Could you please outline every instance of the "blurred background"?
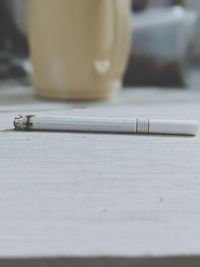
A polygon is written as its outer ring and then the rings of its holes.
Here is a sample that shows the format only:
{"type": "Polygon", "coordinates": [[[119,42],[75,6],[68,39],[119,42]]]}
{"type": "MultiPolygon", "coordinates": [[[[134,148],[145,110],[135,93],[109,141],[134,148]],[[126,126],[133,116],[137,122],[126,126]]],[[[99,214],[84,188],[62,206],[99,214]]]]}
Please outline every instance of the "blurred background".
{"type": "MultiPolygon", "coordinates": [[[[132,31],[132,48],[129,63],[124,82],[126,87],[141,86],[160,86],[164,88],[177,87],[181,89],[193,88],[198,86],[198,82],[200,70],[200,0],[134,0],[132,3],[132,15],[131,19],[132,31]]],[[[30,83],[31,65],[29,59],[29,51],[27,39],[27,0],[0,0],[0,82],[4,82],[12,80],[22,83],[30,83]]]]}

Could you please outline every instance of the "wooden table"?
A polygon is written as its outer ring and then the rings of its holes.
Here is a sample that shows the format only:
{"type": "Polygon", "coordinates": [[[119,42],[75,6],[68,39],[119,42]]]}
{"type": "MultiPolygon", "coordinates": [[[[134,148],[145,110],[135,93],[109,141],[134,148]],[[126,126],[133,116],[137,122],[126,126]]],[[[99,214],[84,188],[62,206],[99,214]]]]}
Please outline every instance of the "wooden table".
{"type": "Polygon", "coordinates": [[[45,101],[35,97],[31,87],[2,85],[0,89],[0,232],[0,266],[5,267],[47,267],[80,267],[131,266],[193,267],[200,266],[200,137],[156,136],[146,136],[106,134],[47,132],[17,132],[13,130],[13,117],[19,113],[51,114],[60,115],[127,116],[147,115],[157,118],[200,119],[200,92],[179,90],[135,89],[124,90],[119,97],[109,102],[101,103],[72,103],[45,101]]]}

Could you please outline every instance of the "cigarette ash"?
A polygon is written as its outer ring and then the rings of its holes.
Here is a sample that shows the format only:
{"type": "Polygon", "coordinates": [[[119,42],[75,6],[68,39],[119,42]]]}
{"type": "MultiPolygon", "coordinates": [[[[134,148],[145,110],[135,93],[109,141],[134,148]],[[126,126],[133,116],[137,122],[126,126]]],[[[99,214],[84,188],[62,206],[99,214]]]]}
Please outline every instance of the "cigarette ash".
{"type": "Polygon", "coordinates": [[[33,115],[26,115],[24,116],[20,115],[16,117],[15,116],[14,123],[15,130],[29,130],[33,125],[31,121],[31,118],[35,116],[33,115]]]}

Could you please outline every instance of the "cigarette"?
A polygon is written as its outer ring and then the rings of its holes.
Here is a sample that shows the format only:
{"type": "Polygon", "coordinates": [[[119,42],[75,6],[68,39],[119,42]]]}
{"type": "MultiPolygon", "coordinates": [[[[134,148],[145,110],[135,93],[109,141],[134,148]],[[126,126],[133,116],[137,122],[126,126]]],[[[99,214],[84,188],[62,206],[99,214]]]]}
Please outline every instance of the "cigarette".
{"type": "Polygon", "coordinates": [[[74,117],[44,116],[26,115],[24,116],[20,115],[14,119],[14,126],[16,130],[23,130],[56,131],[90,132],[113,133],[121,133],[144,134],[152,134],[175,135],[186,135],[195,136],[198,131],[199,125],[198,121],[180,120],[167,120],[144,118],[119,118],[97,117],[74,117]]]}

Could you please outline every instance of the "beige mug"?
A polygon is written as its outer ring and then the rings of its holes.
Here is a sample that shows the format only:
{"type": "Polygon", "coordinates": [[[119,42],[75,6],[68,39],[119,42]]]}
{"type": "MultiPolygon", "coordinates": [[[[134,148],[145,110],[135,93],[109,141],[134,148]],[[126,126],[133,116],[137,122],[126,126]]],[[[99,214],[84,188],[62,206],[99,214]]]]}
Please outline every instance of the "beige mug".
{"type": "Polygon", "coordinates": [[[83,100],[102,99],[109,98],[121,88],[122,82],[128,59],[130,47],[130,0],[29,0],[29,34],[31,53],[31,57],[33,68],[33,83],[39,96],[61,99],[83,100]]]}

